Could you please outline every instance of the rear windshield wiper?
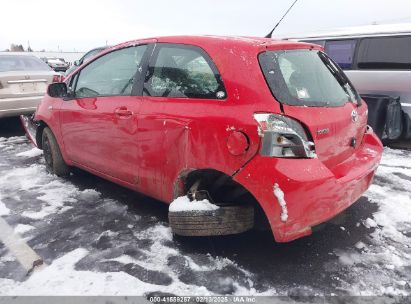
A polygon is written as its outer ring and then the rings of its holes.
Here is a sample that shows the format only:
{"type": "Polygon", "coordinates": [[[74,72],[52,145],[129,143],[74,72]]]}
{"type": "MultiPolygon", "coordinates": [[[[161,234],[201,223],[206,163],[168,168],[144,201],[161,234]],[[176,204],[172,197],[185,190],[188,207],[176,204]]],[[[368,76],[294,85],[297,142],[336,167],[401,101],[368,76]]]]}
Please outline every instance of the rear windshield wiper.
{"type": "Polygon", "coordinates": [[[319,52],[318,54],[320,58],[326,66],[336,79],[342,87],[348,83],[348,80],[339,73],[339,71],[334,68],[328,58],[323,53],[319,52]]]}
{"type": "Polygon", "coordinates": [[[358,102],[357,98],[355,98],[355,92],[353,92],[352,87],[349,81],[346,76],[342,74],[335,68],[333,64],[328,57],[324,54],[318,51],[318,55],[325,65],[333,75],[337,81],[343,89],[347,94],[351,102],[358,102]]]}

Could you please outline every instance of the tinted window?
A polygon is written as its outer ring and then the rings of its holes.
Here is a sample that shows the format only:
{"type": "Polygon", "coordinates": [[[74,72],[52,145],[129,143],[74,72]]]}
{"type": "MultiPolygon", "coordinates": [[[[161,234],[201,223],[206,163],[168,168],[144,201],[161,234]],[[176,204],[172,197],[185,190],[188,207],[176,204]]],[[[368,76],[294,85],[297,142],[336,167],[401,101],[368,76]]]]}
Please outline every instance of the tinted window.
{"type": "Polygon", "coordinates": [[[341,40],[337,41],[327,41],[325,45],[325,52],[343,69],[351,69],[353,64],[354,50],[355,50],[356,40],[341,40]]]}
{"type": "Polygon", "coordinates": [[[31,56],[26,56],[2,55],[0,58],[0,72],[13,71],[49,71],[52,69],[41,60],[35,57],[31,56]]]}
{"type": "Polygon", "coordinates": [[[323,53],[315,50],[291,50],[289,51],[268,51],[259,55],[259,60],[266,79],[274,96],[280,102],[292,105],[315,106],[340,106],[349,101],[358,102],[359,98],[357,93],[341,70],[323,53]]]}
{"type": "Polygon", "coordinates": [[[157,45],[154,65],[150,63],[149,73],[144,88],[144,94],[151,96],[174,97],[205,98],[213,99],[220,98],[225,98],[225,91],[219,73],[207,55],[201,49],[191,46],[157,45]]]}
{"type": "Polygon", "coordinates": [[[364,69],[411,69],[411,37],[379,37],[377,38],[367,38],[362,40],[359,46],[358,55],[358,67],[364,69]]]}
{"type": "Polygon", "coordinates": [[[77,82],[75,92],[75,96],[79,98],[86,97],[101,96],[124,95],[130,95],[135,74],[143,56],[146,46],[145,44],[144,46],[131,47],[109,53],[95,60],[80,71],[77,82]]]}

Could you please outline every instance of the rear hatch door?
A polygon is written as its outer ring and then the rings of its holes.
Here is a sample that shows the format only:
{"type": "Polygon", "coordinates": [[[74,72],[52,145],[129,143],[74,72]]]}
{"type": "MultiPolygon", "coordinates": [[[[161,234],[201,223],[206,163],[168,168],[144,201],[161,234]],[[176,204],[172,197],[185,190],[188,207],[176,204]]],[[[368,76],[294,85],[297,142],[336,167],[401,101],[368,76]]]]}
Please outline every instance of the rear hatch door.
{"type": "Polygon", "coordinates": [[[328,108],[326,107],[303,107],[284,105],[284,113],[300,121],[307,127],[313,138],[315,144],[315,148],[318,158],[330,169],[347,159],[353,154],[358,147],[365,131],[367,121],[366,106],[363,105],[359,107],[352,103],[348,102],[344,106],[328,108]]]}
{"type": "Polygon", "coordinates": [[[315,144],[315,148],[318,158],[330,169],[347,159],[356,151],[364,133],[367,122],[367,108],[348,79],[339,67],[321,51],[316,48],[304,49],[280,50],[267,51],[259,55],[260,64],[267,82],[273,95],[281,105],[284,114],[301,122],[309,132],[315,144]]]}

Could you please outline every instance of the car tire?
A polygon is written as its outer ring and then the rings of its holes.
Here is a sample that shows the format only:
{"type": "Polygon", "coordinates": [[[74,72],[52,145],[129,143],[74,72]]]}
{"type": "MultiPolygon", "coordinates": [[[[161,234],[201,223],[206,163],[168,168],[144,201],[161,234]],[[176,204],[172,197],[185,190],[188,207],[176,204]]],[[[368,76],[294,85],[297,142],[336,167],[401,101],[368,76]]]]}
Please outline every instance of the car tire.
{"type": "Polygon", "coordinates": [[[220,206],[218,210],[202,211],[189,211],[169,212],[169,223],[173,233],[180,236],[216,236],[236,234],[248,231],[254,227],[254,208],[250,205],[232,205],[230,206],[220,206]]]}
{"type": "Polygon", "coordinates": [[[70,173],[70,169],[65,162],[63,158],[55,137],[50,129],[47,127],[43,129],[42,138],[42,147],[47,169],[49,172],[61,177],[67,177],[70,173]]]}

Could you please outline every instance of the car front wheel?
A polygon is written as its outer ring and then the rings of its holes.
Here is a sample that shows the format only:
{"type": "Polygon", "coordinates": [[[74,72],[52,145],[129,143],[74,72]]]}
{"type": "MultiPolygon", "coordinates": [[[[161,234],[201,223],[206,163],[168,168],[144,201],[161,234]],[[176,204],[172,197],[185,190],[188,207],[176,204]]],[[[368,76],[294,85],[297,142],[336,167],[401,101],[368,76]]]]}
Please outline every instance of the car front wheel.
{"type": "Polygon", "coordinates": [[[65,162],[63,158],[55,137],[50,129],[47,127],[43,130],[42,137],[42,144],[43,152],[46,164],[46,167],[49,172],[61,177],[65,177],[69,175],[70,169],[65,162]]]}

